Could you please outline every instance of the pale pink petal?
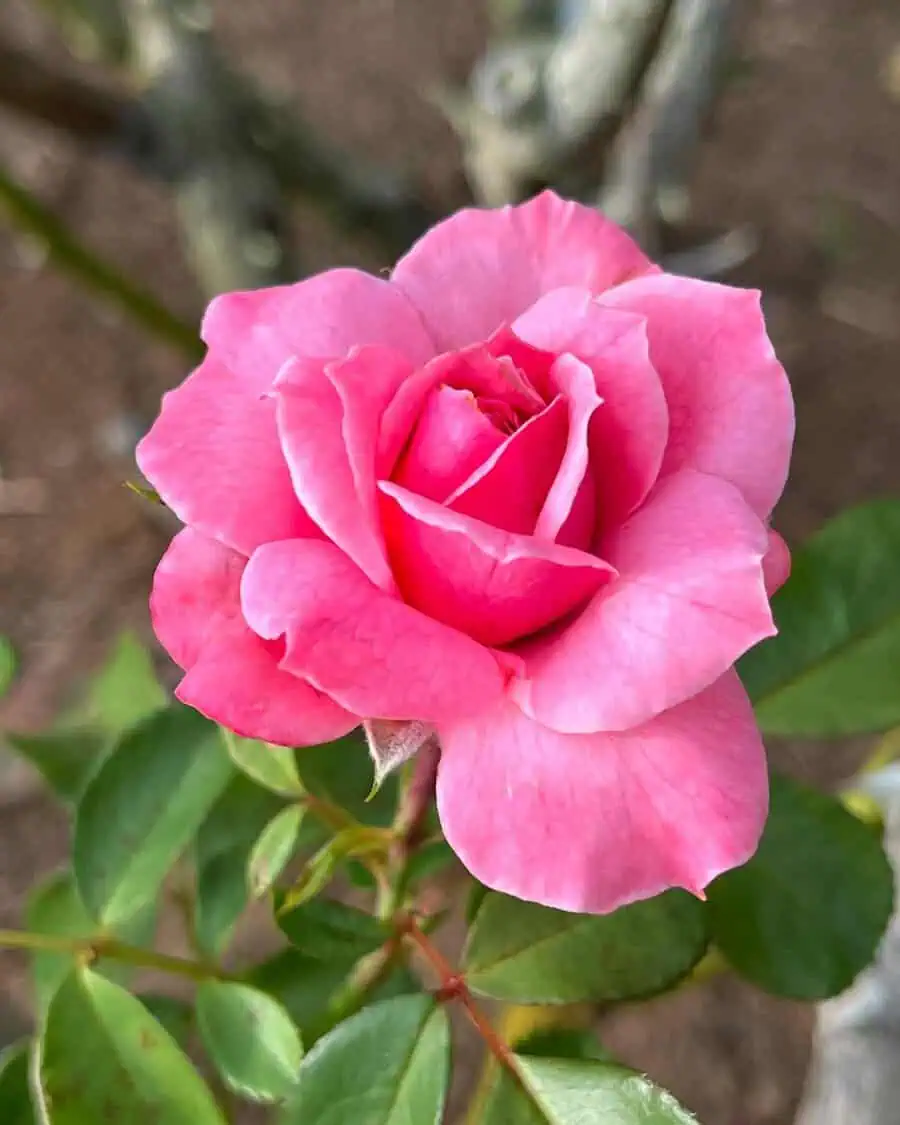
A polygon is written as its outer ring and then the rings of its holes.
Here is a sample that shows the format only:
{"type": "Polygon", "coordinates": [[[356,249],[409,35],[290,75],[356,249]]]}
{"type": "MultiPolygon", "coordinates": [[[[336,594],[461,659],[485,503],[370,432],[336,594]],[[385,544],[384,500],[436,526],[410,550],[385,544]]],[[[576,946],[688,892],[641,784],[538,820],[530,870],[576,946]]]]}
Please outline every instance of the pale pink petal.
{"type": "Polygon", "coordinates": [[[141,471],[180,520],[248,556],[262,542],[288,538],[321,535],[297,500],[276,431],[274,403],[234,374],[210,354],[181,385],[164,395],[160,415],[136,449],[136,458],[141,471]]]}
{"type": "Polygon", "coordinates": [[[284,745],[313,745],[341,737],[361,721],[308,683],[278,668],[279,647],[263,640],[250,631],[241,614],[239,599],[240,578],[246,564],[246,558],[188,528],[176,535],[156,571],[151,599],[151,614],[157,638],[186,673],[176,691],[176,696],[208,717],[245,736],[284,745]]]}
{"type": "Polygon", "coordinates": [[[540,300],[511,326],[514,335],[534,347],[554,353],[574,355],[591,369],[603,407],[591,413],[590,430],[591,468],[597,491],[598,511],[605,527],[613,527],[626,518],[645,499],[659,475],[668,438],[669,420],[662,384],[649,356],[646,325],[642,317],[608,308],[598,303],[587,289],[564,288],[551,293],[540,300]]]}
{"type": "Polygon", "coordinates": [[[670,415],[670,436],[662,469],[665,474],[690,466],[735,483],[760,517],[767,518],[785,485],[794,431],[794,412],[789,382],[768,338],[757,292],[670,275],[642,278],[603,295],[602,304],[646,317],[651,358],[663,384],[670,415]]]}
{"type": "Polygon", "coordinates": [[[406,600],[432,617],[489,645],[502,645],[543,628],[585,603],[613,575],[609,566],[600,559],[577,550],[506,532],[410,493],[391,482],[382,482],[384,530],[395,578],[406,600]]]}
{"type": "Polygon", "coordinates": [[[321,530],[340,547],[375,584],[390,590],[393,586],[378,520],[375,484],[375,461],[381,415],[403,381],[413,373],[410,364],[401,355],[379,347],[352,351],[346,360],[328,364],[308,357],[289,360],[282,370],[275,384],[278,431],[296,494],[321,530]]]}
{"type": "Polygon", "coordinates": [[[252,557],[242,578],[241,601],[245,618],[257,634],[271,640],[284,637],[287,646],[281,667],[305,678],[354,712],[367,718],[416,719],[431,723],[451,715],[467,714],[490,703],[502,691],[503,680],[498,663],[488,650],[468,637],[433,620],[374,586],[337,547],[329,543],[298,540],[262,546],[252,557]]]}
{"type": "Polygon", "coordinates": [[[443,385],[430,393],[405,451],[392,474],[393,480],[412,491],[441,503],[504,443],[504,435],[480,409],[473,392],[443,385]]]}
{"type": "Polygon", "coordinates": [[[414,364],[425,363],[437,352],[420,316],[400,290],[389,282],[358,270],[342,268],[318,274],[295,284],[251,291],[227,293],[214,298],[207,309],[200,332],[204,341],[230,368],[263,391],[272,384],[281,366],[291,357],[304,356],[328,359],[343,358],[353,347],[382,346],[397,351],[414,364]]]}
{"type": "Polygon", "coordinates": [[[763,570],[767,593],[770,597],[787,581],[791,571],[791,557],[789,549],[783,538],[776,532],[770,529],[769,534],[768,548],[763,560],[763,570]]]}
{"type": "Polygon", "coordinates": [[[762,559],[767,547],[767,531],[734,486],[692,470],[684,470],[659,483],[647,503],[619,530],[604,539],[601,552],[620,576],[603,589],[573,623],[518,648],[528,667],[525,678],[511,684],[510,691],[525,712],[551,728],[565,732],[622,731],[639,724],[694,695],[723,674],[748,649],[775,631],[763,580],[762,559]]]}
{"type": "Polygon", "coordinates": [[[502,530],[532,536],[565,452],[569,425],[567,403],[560,395],[539,414],[532,417],[503,443],[446,501],[448,508],[502,530]]]}
{"type": "Polygon", "coordinates": [[[767,777],[764,748],[748,700],[735,674],[730,672],[699,695],[638,728],[619,734],[567,735],[551,731],[525,716],[508,700],[478,716],[439,726],[441,754],[437,793],[439,817],[448,842],[472,874],[487,886],[523,899],[574,912],[602,914],[677,886],[699,894],[719,874],[743,863],[754,853],[767,816],[767,777]]]}
{"type": "Polygon", "coordinates": [[[440,351],[487,339],[504,324],[512,322],[544,293],[565,286],[583,286],[596,293],[656,269],[626,234],[591,207],[563,200],[548,190],[527,203],[493,210],[464,209],[433,228],[399,261],[391,277],[421,312],[440,351]]]}

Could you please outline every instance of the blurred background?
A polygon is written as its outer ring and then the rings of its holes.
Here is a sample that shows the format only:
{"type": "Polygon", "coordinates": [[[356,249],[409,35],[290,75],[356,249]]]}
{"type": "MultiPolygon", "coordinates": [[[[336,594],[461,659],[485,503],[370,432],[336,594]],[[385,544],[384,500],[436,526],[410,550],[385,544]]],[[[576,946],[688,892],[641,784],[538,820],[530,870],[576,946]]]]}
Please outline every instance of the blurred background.
{"type": "MultiPolygon", "coordinates": [[[[799,425],[795,459],[777,525],[793,545],[850,503],[895,490],[900,482],[900,9],[897,0],[757,0],[683,5],[686,23],[674,37],[667,4],[633,0],[625,22],[610,23],[616,0],[252,0],[6,0],[0,9],[0,630],[17,652],[18,672],[0,706],[0,730],[38,731],[53,719],[125,626],[148,636],[146,601],[152,570],[172,530],[165,513],[122,486],[136,476],[131,453],[166,388],[180,380],[192,364],[193,334],[207,297],[223,288],[294,278],[341,263],[384,269],[432,219],[473,199],[493,203],[526,195],[545,182],[604,204],[673,269],[763,288],[770,331],[795,388],[799,425]],[[693,28],[691,9],[713,14],[693,28]]],[[[709,1125],[786,1125],[795,1114],[807,1063],[813,1014],[724,979],[605,1020],[608,1047],[667,1086],[709,1125]]],[[[0,735],[0,926],[18,924],[27,887],[61,860],[66,848],[65,823],[25,767],[3,751],[0,735]]],[[[853,773],[863,746],[773,746],[780,765],[819,784],[833,785],[853,773]]],[[[23,960],[0,959],[0,1046],[29,1011],[23,960]]]]}

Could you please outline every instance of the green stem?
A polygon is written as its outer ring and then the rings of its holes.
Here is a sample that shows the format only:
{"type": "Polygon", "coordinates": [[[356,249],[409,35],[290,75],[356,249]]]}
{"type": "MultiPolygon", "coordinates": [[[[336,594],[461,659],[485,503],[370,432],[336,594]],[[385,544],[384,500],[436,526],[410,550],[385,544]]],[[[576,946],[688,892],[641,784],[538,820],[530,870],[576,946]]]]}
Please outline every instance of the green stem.
{"type": "Polygon", "coordinates": [[[4,207],[15,225],[39,240],[55,265],[111,304],[117,307],[153,334],[176,347],[192,359],[199,359],[204,352],[196,330],[178,317],[162,304],[148,291],[134,283],[83,245],[68,229],[61,220],[41,204],[29,191],[0,168],[0,206],[4,207]]]}
{"type": "Polygon", "coordinates": [[[215,966],[130,945],[110,937],[77,938],[20,931],[0,930],[0,947],[15,949],[61,953],[92,960],[104,957],[141,968],[154,969],[198,981],[229,978],[215,966]]]}

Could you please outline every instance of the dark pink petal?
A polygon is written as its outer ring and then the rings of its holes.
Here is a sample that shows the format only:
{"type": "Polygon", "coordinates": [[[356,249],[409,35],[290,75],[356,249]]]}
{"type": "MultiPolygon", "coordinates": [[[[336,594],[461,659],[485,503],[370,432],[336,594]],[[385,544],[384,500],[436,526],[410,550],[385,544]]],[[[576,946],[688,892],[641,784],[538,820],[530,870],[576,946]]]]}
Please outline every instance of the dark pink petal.
{"type": "Polygon", "coordinates": [[[164,395],[160,415],[136,449],[138,466],[169,507],[186,523],[248,556],[262,542],[294,537],[319,536],[320,532],[304,512],[294,492],[276,431],[274,403],[210,355],[181,385],[164,395]]]}
{"type": "Polygon", "coordinates": [[[627,730],[692,697],[724,673],[746,650],[775,631],[763,580],[762,559],[767,547],[767,531],[734,486],[692,470],[684,470],[660,483],[648,501],[621,529],[605,538],[600,551],[620,576],[603,589],[573,623],[519,649],[527,664],[527,677],[512,684],[510,691],[526,713],[553,729],[572,733],[627,730]]]}
{"type": "Polygon", "coordinates": [[[791,557],[789,549],[783,538],[773,530],[769,530],[769,537],[768,548],[763,560],[763,570],[767,593],[770,597],[787,581],[791,571],[791,557]]]}
{"type": "Polygon", "coordinates": [[[346,360],[328,364],[308,357],[287,362],[276,382],[278,431],[296,494],[321,530],[354,561],[373,582],[385,589],[394,588],[378,521],[375,484],[376,454],[381,416],[401,385],[413,372],[403,356],[379,347],[352,351],[346,360]]]}
{"type": "Polygon", "coordinates": [[[352,711],[367,718],[416,719],[431,723],[452,715],[468,714],[488,704],[502,691],[503,679],[495,657],[477,642],[433,620],[374,586],[337,547],[329,543],[298,540],[262,546],[252,557],[242,578],[241,601],[245,618],[256,633],[269,640],[285,637],[286,650],[281,667],[310,681],[352,711]]]}
{"type": "Polygon", "coordinates": [[[406,600],[430,616],[488,645],[502,645],[543,628],[585,603],[613,575],[609,565],[589,554],[527,536],[508,533],[410,493],[391,482],[382,482],[384,529],[395,578],[406,600]]]}
{"type": "Polygon", "coordinates": [[[186,673],[176,691],[176,696],[208,717],[245,736],[284,745],[313,745],[339,737],[358,725],[360,720],[308,683],[278,668],[278,649],[251,632],[240,613],[239,587],[246,560],[240,555],[188,528],[175,537],[156,570],[151,601],[151,612],[155,633],[164,647],[186,673]]]}
{"type": "Polygon", "coordinates": [[[767,777],[764,750],[747,696],[732,671],[699,695],[638,728],[619,734],[566,735],[543,728],[506,700],[481,715],[438,727],[442,750],[438,780],[438,810],[446,838],[466,867],[485,885],[517,897],[573,912],[602,914],[677,886],[699,894],[718,874],[743,863],[754,853],[767,815],[767,777]]]}
{"type": "Polygon", "coordinates": [[[767,517],[784,488],[794,433],[794,412],[789,382],[768,338],[760,306],[760,293],[669,275],[656,275],[629,283],[601,297],[602,304],[646,317],[651,359],[662,380],[670,415],[670,437],[661,472],[671,473],[682,467],[692,467],[735,483],[759,516],[767,517]]]}
{"type": "Polygon", "coordinates": [[[532,417],[503,443],[446,501],[448,508],[502,530],[525,535],[532,535],[566,450],[568,427],[567,403],[560,395],[539,414],[532,417]]]}
{"type": "Polygon", "coordinates": [[[473,392],[442,385],[429,394],[411,439],[392,476],[395,481],[412,491],[437,501],[442,502],[504,443],[504,435],[480,409],[473,392]]]}
{"type": "Polygon", "coordinates": [[[583,286],[597,293],[655,269],[630,238],[596,210],[576,203],[564,201],[549,190],[523,205],[492,210],[464,209],[431,229],[398,263],[391,278],[420,311],[440,351],[488,339],[502,324],[511,322],[546,292],[564,286],[583,286]]]}
{"type": "Polygon", "coordinates": [[[512,325],[513,334],[534,347],[561,354],[570,353],[592,369],[596,389],[605,405],[590,415],[590,462],[596,488],[599,514],[605,528],[619,525],[645,499],[659,475],[668,439],[669,417],[662,385],[650,359],[644,318],[604,307],[585,289],[568,288],[555,291],[541,299],[512,325]]]}
{"type": "Polygon", "coordinates": [[[210,349],[234,371],[261,391],[270,387],[282,365],[291,357],[304,356],[328,359],[343,358],[353,347],[384,346],[399,352],[414,364],[425,363],[437,351],[416,310],[398,289],[386,281],[354,269],[334,269],[288,286],[223,294],[209,304],[200,333],[210,349]]]}

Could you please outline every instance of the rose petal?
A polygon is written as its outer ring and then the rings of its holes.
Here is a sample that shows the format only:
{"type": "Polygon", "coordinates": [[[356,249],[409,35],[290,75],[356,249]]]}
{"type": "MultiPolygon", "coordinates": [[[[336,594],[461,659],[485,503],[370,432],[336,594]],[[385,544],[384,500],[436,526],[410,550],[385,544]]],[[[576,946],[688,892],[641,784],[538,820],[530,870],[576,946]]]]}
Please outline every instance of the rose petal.
{"type": "Polygon", "coordinates": [[[638,728],[619,734],[566,735],[546,729],[505,700],[479,716],[439,726],[441,754],[437,793],[439,816],[448,842],[475,878],[495,890],[564,910],[602,914],[678,885],[698,894],[720,873],[745,862],[755,851],[767,814],[767,779],[764,750],[749,702],[735,674],[731,672],[699,695],[638,728]]]}
{"type": "Polygon", "coordinates": [[[540,413],[531,418],[513,434],[445,501],[448,508],[502,530],[532,536],[565,452],[569,425],[566,401],[560,396],[540,413]]]}
{"type": "Polygon", "coordinates": [[[337,547],[329,543],[298,540],[261,546],[251,559],[242,578],[241,599],[244,615],[253,630],[266,639],[286,638],[286,651],[280,666],[309,680],[349,709],[368,718],[415,719],[431,723],[452,714],[466,714],[485,706],[502,691],[503,681],[498,664],[490,652],[471,639],[445,626],[376,588],[337,547]]]}
{"type": "Polygon", "coordinates": [[[590,368],[603,408],[591,414],[589,437],[591,468],[597,492],[598,511],[604,527],[616,527],[645,499],[659,475],[668,438],[669,422],[667,405],[660,380],[650,360],[645,322],[641,317],[602,306],[587,289],[566,288],[555,291],[542,298],[512,325],[513,334],[533,347],[555,353],[573,355],[590,368]]]}
{"type": "Polygon", "coordinates": [[[161,413],[136,450],[137,464],[168,506],[186,523],[248,556],[262,542],[295,537],[319,537],[321,533],[304,512],[294,492],[276,431],[274,402],[261,397],[257,389],[234,374],[213,356],[208,356],[186,381],[163,397],[161,413]]]}
{"type": "Polygon", "coordinates": [[[492,210],[464,209],[431,229],[398,263],[391,278],[420,311],[440,351],[488,339],[502,324],[512,322],[544,293],[563,286],[581,285],[596,293],[656,269],[623,231],[592,208],[563,200],[548,190],[523,205],[492,210]]]}
{"type": "Polygon", "coordinates": [[[767,547],[767,531],[735,488],[724,481],[684,469],[659,484],[649,500],[622,529],[603,540],[602,553],[619,574],[570,625],[518,648],[527,665],[526,677],[510,685],[510,692],[526,713],[555,730],[567,732],[618,731],[630,729],[694,695],[724,673],[746,650],[775,631],[762,574],[762,559],[767,547]]]}
{"type": "Polygon", "coordinates": [[[330,365],[308,357],[287,361],[276,382],[278,431],[296,493],[320,529],[351,558],[375,584],[389,590],[393,588],[377,514],[375,479],[376,453],[381,415],[413,368],[401,355],[379,347],[352,351],[348,359],[330,365]]]}
{"type": "Polygon", "coordinates": [[[663,385],[670,415],[670,436],[662,468],[664,475],[689,466],[730,481],[740,489],[759,517],[767,518],[785,485],[794,431],[794,412],[789,382],[768,338],[757,292],[670,275],[641,278],[602,296],[601,304],[645,316],[651,357],[663,385]]]}
{"type": "Polygon", "coordinates": [[[395,578],[406,600],[432,617],[488,645],[502,645],[543,628],[585,603],[614,573],[604,561],[583,552],[523,535],[510,534],[413,494],[391,482],[382,482],[384,527],[395,578]]]}
{"type": "Polygon", "coordinates": [[[406,450],[392,475],[394,480],[411,491],[437,501],[442,502],[504,443],[504,435],[480,409],[472,392],[444,385],[432,391],[428,397],[406,450]]]}
{"type": "Polygon", "coordinates": [[[359,724],[359,720],[308,683],[278,668],[278,648],[252,634],[241,614],[239,600],[240,577],[247,561],[240,555],[188,528],[175,537],[156,570],[151,601],[151,613],[156,634],[163,646],[186,673],[176,691],[176,697],[214,720],[244,736],[284,745],[313,745],[340,737],[359,724]]]}
{"type": "Polygon", "coordinates": [[[791,571],[791,557],[789,549],[783,538],[773,530],[769,530],[768,548],[763,560],[763,572],[767,592],[770,597],[787,581],[791,571]]]}
{"type": "Polygon", "coordinates": [[[399,289],[386,281],[354,269],[334,269],[292,285],[223,294],[210,302],[200,332],[208,347],[234,371],[263,391],[271,386],[281,366],[289,359],[300,355],[328,359],[343,358],[352,348],[371,345],[392,348],[415,364],[424,363],[437,351],[417,311],[399,289]]]}

